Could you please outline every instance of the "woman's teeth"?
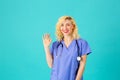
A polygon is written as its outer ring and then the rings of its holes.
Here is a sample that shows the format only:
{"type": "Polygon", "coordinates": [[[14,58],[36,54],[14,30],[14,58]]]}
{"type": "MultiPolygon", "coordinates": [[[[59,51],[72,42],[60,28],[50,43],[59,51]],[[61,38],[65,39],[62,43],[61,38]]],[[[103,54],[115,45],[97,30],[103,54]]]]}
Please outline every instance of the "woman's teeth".
{"type": "Polygon", "coordinates": [[[64,33],[68,33],[68,29],[67,31],[63,31],[64,33]]]}

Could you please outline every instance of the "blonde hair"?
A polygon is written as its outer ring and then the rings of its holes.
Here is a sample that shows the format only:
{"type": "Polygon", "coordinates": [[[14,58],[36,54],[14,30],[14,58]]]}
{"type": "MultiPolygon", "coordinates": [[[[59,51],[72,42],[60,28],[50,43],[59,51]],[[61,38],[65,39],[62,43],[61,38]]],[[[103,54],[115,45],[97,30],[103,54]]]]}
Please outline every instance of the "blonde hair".
{"type": "Polygon", "coordinates": [[[79,34],[78,33],[78,29],[74,19],[72,17],[68,16],[63,16],[59,18],[57,23],[56,26],[56,32],[57,40],[59,41],[63,40],[64,37],[61,31],[60,30],[61,23],[66,20],[70,20],[72,23],[72,24],[74,27],[72,35],[74,39],[76,39],[80,38],[79,34]]]}

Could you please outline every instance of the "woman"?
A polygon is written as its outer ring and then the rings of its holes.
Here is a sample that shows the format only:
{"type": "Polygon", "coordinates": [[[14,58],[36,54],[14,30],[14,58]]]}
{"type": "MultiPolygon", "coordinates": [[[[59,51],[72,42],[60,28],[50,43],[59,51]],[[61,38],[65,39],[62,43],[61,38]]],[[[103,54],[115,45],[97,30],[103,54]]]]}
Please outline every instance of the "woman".
{"type": "Polygon", "coordinates": [[[79,37],[76,24],[73,18],[69,16],[63,16],[61,17],[60,17],[57,23],[56,28],[56,32],[57,40],[53,42],[51,47],[49,48],[51,41],[52,41],[50,37],[50,34],[44,34],[43,37],[43,42],[46,55],[46,58],[48,66],[50,67],[52,71],[51,72],[51,80],[83,80],[83,76],[82,76],[84,71],[86,60],[88,54],[91,53],[91,50],[86,40],[83,39],[79,37]]]}

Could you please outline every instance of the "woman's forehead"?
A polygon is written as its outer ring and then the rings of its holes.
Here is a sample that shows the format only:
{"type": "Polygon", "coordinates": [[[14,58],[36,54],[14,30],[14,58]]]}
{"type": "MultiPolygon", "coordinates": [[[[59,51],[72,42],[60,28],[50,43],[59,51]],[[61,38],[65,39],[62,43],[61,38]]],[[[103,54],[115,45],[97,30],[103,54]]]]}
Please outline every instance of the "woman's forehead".
{"type": "Polygon", "coordinates": [[[72,21],[67,19],[68,20],[64,20],[60,23],[63,24],[68,24],[66,23],[71,24],[72,24],[72,21]]]}

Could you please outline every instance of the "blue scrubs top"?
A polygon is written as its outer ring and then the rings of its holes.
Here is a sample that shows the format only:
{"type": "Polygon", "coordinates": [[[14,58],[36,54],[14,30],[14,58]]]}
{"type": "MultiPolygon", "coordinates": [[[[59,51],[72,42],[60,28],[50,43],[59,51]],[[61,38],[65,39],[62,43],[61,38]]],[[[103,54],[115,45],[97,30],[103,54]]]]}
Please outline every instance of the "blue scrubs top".
{"type": "MultiPolygon", "coordinates": [[[[76,40],[73,40],[68,47],[68,48],[66,47],[64,41],[62,40],[60,45],[58,41],[55,41],[53,42],[51,48],[50,46],[50,51],[53,58],[53,64],[51,70],[51,75],[50,80],[75,80],[77,73],[78,69],[80,65],[78,63],[80,62],[77,60],[78,52],[77,47],[76,40]]],[[[81,56],[85,55],[86,53],[87,55],[91,53],[91,50],[86,40],[85,40],[81,38],[79,39],[77,39],[77,41],[78,43],[81,56]]],[[[83,75],[81,79],[82,80],[83,80],[83,75]]]]}

